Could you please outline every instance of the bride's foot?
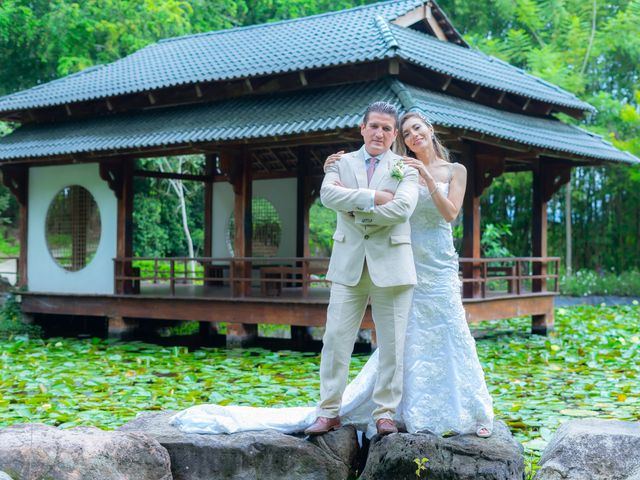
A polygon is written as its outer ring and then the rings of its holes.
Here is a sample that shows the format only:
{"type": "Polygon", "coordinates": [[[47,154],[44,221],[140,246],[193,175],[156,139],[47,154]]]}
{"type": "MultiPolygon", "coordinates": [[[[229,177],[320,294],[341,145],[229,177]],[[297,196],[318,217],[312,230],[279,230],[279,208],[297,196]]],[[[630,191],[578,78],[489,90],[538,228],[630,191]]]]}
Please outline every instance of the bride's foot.
{"type": "Polygon", "coordinates": [[[490,437],[492,433],[490,429],[487,427],[483,426],[479,426],[476,431],[476,435],[481,438],[486,438],[490,437]]]}

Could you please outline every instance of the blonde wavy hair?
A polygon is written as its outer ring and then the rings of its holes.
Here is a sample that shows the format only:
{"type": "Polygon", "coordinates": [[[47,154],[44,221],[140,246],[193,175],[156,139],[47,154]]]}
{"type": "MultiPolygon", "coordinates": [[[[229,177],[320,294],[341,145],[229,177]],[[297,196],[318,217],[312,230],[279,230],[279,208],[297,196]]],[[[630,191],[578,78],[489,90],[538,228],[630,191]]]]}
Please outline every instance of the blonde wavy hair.
{"type": "Polygon", "coordinates": [[[442,144],[436,134],[433,126],[429,120],[419,113],[414,111],[410,111],[401,116],[399,123],[399,134],[396,140],[394,150],[400,154],[413,156],[413,154],[406,146],[402,136],[402,130],[404,123],[412,118],[416,118],[423,122],[426,126],[430,127],[432,131],[432,140],[437,156],[441,158],[447,162],[451,162],[449,150],[442,144]]]}

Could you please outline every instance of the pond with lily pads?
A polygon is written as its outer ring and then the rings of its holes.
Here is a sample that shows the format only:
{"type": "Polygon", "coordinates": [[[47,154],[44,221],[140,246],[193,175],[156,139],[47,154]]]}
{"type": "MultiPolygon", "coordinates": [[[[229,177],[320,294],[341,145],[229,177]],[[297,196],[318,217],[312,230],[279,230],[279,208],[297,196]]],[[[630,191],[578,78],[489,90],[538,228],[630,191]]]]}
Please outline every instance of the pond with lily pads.
{"type": "MultiPolygon", "coordinates": [[[[183,347],[165,347],[142,343],[53,338],[44,340],[19,337],[0,341],[0,427],[22,422],[38,422],[66,427],[88,424],[111,430],[146,410],[178,410],[200,403],[236,404],[262,406],[295,406],[315,404],[318,399],[319,377],[319,354],[253,349],[222,349],[206,348],[190,351],[183,347]]],[[[517,440],[524,444],[526,460],[533,464],[559,424],[574,417],[595,417],[634,421],[640,420],[640,305],[556,308],[556,330],[548,337],[529,335],[530,320],[525,318],[476,325],[478,351],[494,401],[496,416],[507,422],[517,440]]],[[[366,355],[353,356],[351,374],[355,375],[367,359],[366,355]]]]}

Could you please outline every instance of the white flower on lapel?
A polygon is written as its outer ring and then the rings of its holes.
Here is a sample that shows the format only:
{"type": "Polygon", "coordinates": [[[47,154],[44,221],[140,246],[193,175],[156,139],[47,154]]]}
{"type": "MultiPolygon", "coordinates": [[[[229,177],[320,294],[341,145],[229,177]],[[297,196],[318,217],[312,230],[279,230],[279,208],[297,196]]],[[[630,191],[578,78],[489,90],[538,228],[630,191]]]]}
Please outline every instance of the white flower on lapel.
{"type": "Polygon", "coordinates": [[[402,181],[404,177],[405,169],[405,165],[402,160],[403,159],[398,159],[391,165],[390,170],[390,176],[398,181],[402,181]]]}

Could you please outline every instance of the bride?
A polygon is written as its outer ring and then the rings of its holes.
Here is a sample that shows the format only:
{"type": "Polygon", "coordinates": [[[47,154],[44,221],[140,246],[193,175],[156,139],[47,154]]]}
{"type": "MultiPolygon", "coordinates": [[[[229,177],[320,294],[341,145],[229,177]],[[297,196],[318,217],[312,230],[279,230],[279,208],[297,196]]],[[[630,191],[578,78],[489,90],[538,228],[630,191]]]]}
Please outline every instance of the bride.
{"type": "MultiPolygon", "coordinates": [[[[451,432],[462,434],[473,433],[481,437],[490,437],[493,426],[492,401],[487,389],[484,376],[466,320],[461,298],[458,274],[458,258],[454,248],[450,222],[456,218],[462,205],[466,184],[466,168],[458,163],[450,163],[448,152],[437,139],[432,125],[417,112],[408,112],[400,120],[400,130],[406,147],[415,157],[404,157],[405,164],[417,170],[420,176],[420,199],[411,219],[413,253],[418,278],[406,335],[403,398],[397,412],[399,422],[404,423],[409,433],[428,431],[438,435],[451,432]]],[[[287,433],[301,432],[316,419],[316,407],[261,408],[238,406],[198,405],[176,414],[172,419],[173,424],[186,433],[227,433],[269,429],[287,433]]],[[[378,368],[378,354],[376,350],[344,392],[340,416],[343,424],[352,424],[371,437],[376,431],[370,416],[375,407],[371,398],[378,368]]],[[[342,152],[328,156],[325,167],[339,160],[342,152]]]]}

